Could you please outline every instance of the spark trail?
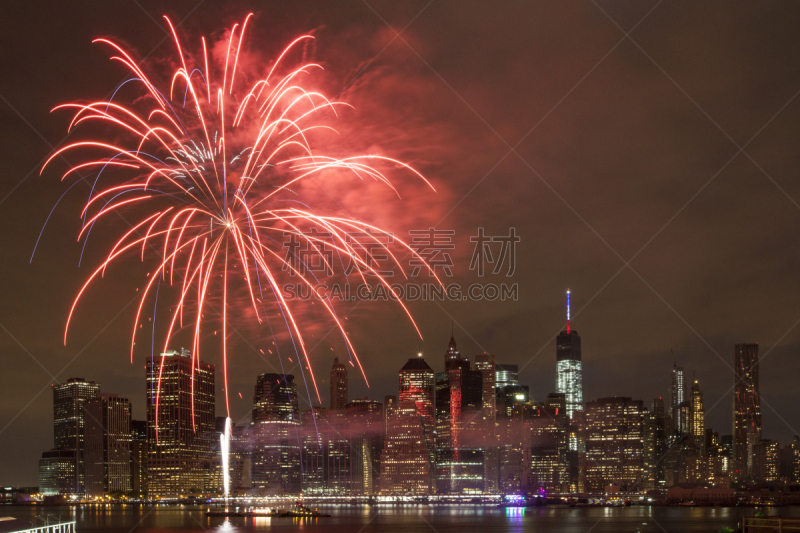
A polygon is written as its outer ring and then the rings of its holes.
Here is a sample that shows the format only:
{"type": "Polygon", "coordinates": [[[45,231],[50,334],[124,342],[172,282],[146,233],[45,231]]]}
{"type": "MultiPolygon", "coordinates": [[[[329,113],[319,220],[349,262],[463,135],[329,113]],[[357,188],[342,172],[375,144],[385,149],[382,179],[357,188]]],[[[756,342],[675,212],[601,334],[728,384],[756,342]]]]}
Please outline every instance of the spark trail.
{"type": "MultiPolygon", "coordinates": [[[[396,250],[423,260],[407,243],[394,239],[393,251],[379,237],[387,233],[360,220],[321,214],[298,200],[296,189],[304,179],[348,174],[356,180],[375,179],[397,193],[386,171],[401,171],[433,187],[420,172],[400,160],[371,154],[334,157],[316,152],[313,141],[317,136],[338,134],[325,120],[338,117],[337,109],[349,104],[330,100],[304,83],[323,67],[314,63],[290,64],[290,57],[314,36],[301,35],[285,48],[263,75],[251,79],[238,65],[251,14],[229,31],[224,64],[214,65],[204,37],[197,57],[185,52],[174,27],[166,16],[176,47],[175,68],[167,91],[157,86],[124,48],[105,38],[93,41],[112,49],[112,60],[123,64],[132,74],[127,81],[141,88],[129,105],[111,100],[62,105],[53,109],[73,111],[69,129],[102,130],[58,149],[43,165],[42,172],[55,160],[72,154],[81,161],[68,167],[61,180],[82,180],[81,172],[94,172],[91,193],[80,214],[82,222],[77,240],[86,240],[95,225],[110,225],[115,212],[131,222],[83,284],[68,313],[63,343],[79,303],[91,284],[102,278],[110,265],[134,259],[156,265],[140,294],[129,347],[132,362],[137,333],[145,304],[162,283],[172,286],[176,295],[164,320],[163,353],[180,330],[192,331],[192,384],[199,364],[204,331],[220,328],[226,411],[230,417],[228,393],[228,337],[230,325],[242,320],[262,322],[277,319],[283,322],[310,376],[318,401],[319,393],[298,312],[282,293],[279,280],[288,273],[312,289],[315,280],[294,257],[286,255],[279,239],[288,234],[297,238],[333,271],[330,250],[356,264],[354,276],[376,280],[395,296],[395,292],[380,271],[387,268],[375,261],[376,249],[405,276],[396,250]],[[270,312],[263,300],[274,299],[270,312]]],[[[313,292],[363,374],[364,368],[330,299],[313,292]]],[[[419,330],[402,300],[396,299],[419,334],[419,330]]]]}

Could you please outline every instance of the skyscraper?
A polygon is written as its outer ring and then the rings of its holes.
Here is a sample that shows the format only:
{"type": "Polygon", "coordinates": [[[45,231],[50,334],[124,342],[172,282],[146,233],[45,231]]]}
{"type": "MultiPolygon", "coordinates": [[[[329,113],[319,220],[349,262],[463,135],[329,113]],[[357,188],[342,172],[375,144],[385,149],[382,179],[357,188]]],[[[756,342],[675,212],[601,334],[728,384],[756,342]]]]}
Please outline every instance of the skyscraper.
{"type": "Polygon", "coordinates": [[[384,445],[385,426],[384,407],[382,402],[365,399],[351,401],[346,406],[345,410],[351,429],[351,495],[363,494],[369,495],[377,492],[380,481],[380,455],[384,445]]]}
{"type": "Polygon", "coordinates": [[[427,495],[432,493],[432,473],[431,448],[427,443],[424,424],[420,422],[421,417],[416,403],[412,400],[400,400],[388,416],[385,445],[381,454],[380,467],[381,493],[387,495],[427,495]]]}
{"type": "Polygon", "coordinates": [[[672,379],[670,391],[670,405],[669,412],[672,422],[672,429],[675,434],[681,435],[688,424],[682,415],[681,406],[685,400],[685,385],[684,368],[673,364],[672,379]]]}
{"type": "Polygon", "coordinates": [[[501,389],[508,386],[519,386],[518,375],[518,365],[510,364],[502,364],[496,363],[495,368],[495,383],[496,389],[501,389]]]}
{"type": "Polygon", "coordinates": [[[758,352],[758,344],[735,344],[734,382],[733,409],[733,442],[732,459],[733,467],[732,472],[734,479],[741,481],[751,478],[755,475],[755,459],[756,447],[760,443],[762,436],[759,383],[758,352]]]}
{"type": "Polygon", "coordinates": [[[577,331],[571,329],[570,320],[570,292],[568,288],[567,293],[567,325],[566,330],[561,332],[557,337],[557,381],[556,388],[557,392],[565,394],[567,414],[571,417],[573,412],[583,410],[582,366],[581,349],[581,339],[577,331]]]}
{"type": "Polygon", "coordinates": [[[452,336],[445,356],[445,371],[436,375],[436,478],[437,493],[444,494],[478,493],[483,491],[484,479],[484,446],[481,438],[483,434],[483,373],[478,370],[471,370],[469,359],[462,357],[457,349],[455,340],[452,336]]]}
{"type": "Polygon", "coordinates": [[[330,410],[338,412],[342,412],[348,402],[348,374],[346,366],[338,362],[338,357],[335,357],[333,365],[330,374],[330,410]]]}
{"type": "Polygon", "coordinates": [[[86,451],[85,455],[86,471],[86,493],[92,496],[100,496],[113,492],[127,492],[131,490],[130,458],[131,422],[131,402],[124,398],[119,398],[114,394],[101,394],[99,398],[85,402],[86,416],[86,451]]]}
{"type": "Polygon", "coordinates": [[[705,450],[705,435],[706,431],[705,422],[705,412],[704,407],[703,394],[700,388],[697,380],[694,380],[691,390],[691,397],[690,422],[689,427],[692,437],[697,445],[701,450],[705,450]]]}
{"type": "Polygon", "coordinates": [[[483,383],[482,387],[483,403],[483,407],[487,417],[494,421],[496,413],[496,370],[495,355],[483,353],[475,356],[475,370],[482,372],[483,383]]]}
{"type": "Polygon", "coordinates": [[[398,403],[411,401],[414,405],[425,435],[426,443],[433,449],[434,421],[434,397],[435,375],[432,369],[425,361],[421,354],[416,357],[410,358],[399,372],[399,388],[398,403]]]}
{"type": "Polygon", "coordinates": [[[563,393],[551,393],[544,404],[536,410],[526,423],[530,428],[530,472],[534,485],[550,491],[565,492],[569,490],[569,470],[568,466],[569,432],[570,419],[565,410],[565,399],[563,393]]]}
{"type": "Polygon", "coordinates": [[[475,370],[481,371],[483,382],[482,389],[484,429],[486,437],[484,476],[485,480],[485,493],[496,493],[500,490],[498,485],[499,467],[499,442],[497,438],[496,420],[497,416],[497,404],[496,363],[494,354],[483,354],[475,355],[475,370]]]}
{"type": "MultiPolygon", "coordinates": [[[[419,426],[419,431],[423,437],[422,445],[428,450],[426,474],[432,477],[428,481],[428,491],[433,485],[435,458],[435,420],[434,407],[435,374],[419,352],[418,357],[410,358],[399,372],[399,392],[395,418],[387,417],[387,447],[390,440],[390,428],[394,431],[405,431],[413,435],[417,435],[417,429],[411,430],[410,425],[415,424],[419,426]],[[409,405],[414,405],[415,416],[410,418],[409,405]]],[[[394,453],[400,453],[398,457],[403,456],[410,450],[408,436],[400,436],[395,433],[393,442],[394,453]]],[[[381,475],[383,481],[383,457],[381,475]]],[[[398,464],[397,468],[403,468],[402,464],[398,464]]],[[[394,465],[389,470],[394,473],[394,465]]]]}
{"type": "Polygon", "coordinates": [[[71,378],[65,383],[53,385],[54,431],[54,446],[52,450],[43,453],[40,463],[40,482],[51,493],[85,495],[85,432],[86,422],[85,403],[98,397],[100,393],[100,385],[93,382],[87,382],[82,378],[71,378]]]}
{"type": "Polygon", "coordinates": [[[644,439],[643,426],[645,409],[641,401],[625,397],[610,397],[587,402],[586,417],[587,432],[586,455],[587,464],[586,475],[586,492],[597,493],[603,492],[606,485],[616,484],[630,486],[639,482],[643,474],[644,460],[644,439]]]}
{"type": "Polygon", "coordinates": [[[299,433],[300,417],[296,384],[293,375],[266,373],[258,376],[254,394],[251,429],[253,441],[251,475],[253,488],[264,494],[298,494],[301,489],[300,444],[299,433]]]}
{"type": "Polygon", "coordinates": [[[135,420],[131,420],[130,471],[131,469],[131,489],[134,493],[139,494],[147,493],[147,425],[146,421],[135,420]]]}
{"type": "MultiPolygon", "coordinates": [[[[304,495],[336,496],[341,497],[350,495],[353,481],[353,465],[362,466],[363,458],[360,458],[352,438],[351,424],[345,414],[329,410],[316,409],[304,411],[301,416],[302,423],[300,429],[302,465],[302,491],[304,495]]],[[[358,483],[357,491],[361,489],[362,484],[358,483]]]]}
{"type": "Polygon", "coordinates": [[[194,360],[188,350],[179,351],[171,350],[148,360],[146,367],[147,384],[148,492],[150,496],[170,496],[183,495],[202,490],[204,483],[203,464],[211,457],[215,432],[215,365],[194,360]]]}

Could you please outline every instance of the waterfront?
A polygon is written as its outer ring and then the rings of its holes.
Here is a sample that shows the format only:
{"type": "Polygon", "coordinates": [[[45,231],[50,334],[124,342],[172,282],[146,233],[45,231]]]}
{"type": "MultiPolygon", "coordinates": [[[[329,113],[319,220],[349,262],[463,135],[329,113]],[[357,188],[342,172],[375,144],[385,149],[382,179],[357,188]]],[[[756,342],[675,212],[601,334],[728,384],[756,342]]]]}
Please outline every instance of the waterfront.
{"type": "MultiPolygon", "coordinates": [[[[755,512],[752,508],[693,507],[565,508],[507,508],[460,506],[325,506],[319,508],[333,516],[319,519],[265,518],[224,518],[203,516],[204,506],[156,506],[110,505],[106,506],[80,507],[9,506],[3,508],[0,515],[17,517],[41,525],[46,517],[77,521],[77,532],[98,531],[117,533],[171,531],[197,532],[210,531],[297,531],[335,533],[367,533],[380,531],[404,533],[453,533],[462,531],[563,533],[685,532],[712,533],[725,526],[735,528],[738,520],[755,512]]],[[[800,516],[800,507],[770,509],[769,515],[800,516]]]]}

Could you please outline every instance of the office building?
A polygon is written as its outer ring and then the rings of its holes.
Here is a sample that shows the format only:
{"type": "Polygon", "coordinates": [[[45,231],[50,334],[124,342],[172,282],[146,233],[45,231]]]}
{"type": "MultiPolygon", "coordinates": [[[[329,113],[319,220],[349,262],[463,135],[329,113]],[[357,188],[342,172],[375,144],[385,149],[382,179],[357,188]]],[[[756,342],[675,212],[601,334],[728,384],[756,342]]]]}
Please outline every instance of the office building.
{"type": "Polygon", "coordinates": [[[531,417],[527,421],[527,425],[530,429],[529,462],[532,488],[558,492],[568,492],[570,488],[569,466],[568,459],[570,418],[567,414],[565,407],[566,400],[563,393],[550,394],[544,404],[536,408],[531,417]]]}
{"type": "Polygon", "coordinates": [[[483,408],[487,416],[494,420],[496,413],[496,393],[497,383],[495,355],[483,353],[475,356],[475,363],[474,367],[476,371],[480,371],[482,375],[482,386],[483,408]]]}
{"type": "Polygon", "coordinates": [[[212,456],[212,445],[215,435],[215,365],[194,360],[188,350],[183,349],[179,351],[170,350],[157,357],[148,359],[146,366],[147,386],[146,392],[148,455],[147,468],[149,496],[178,496],[202,492],[204,484],[204,466],[212,456]]]}
{"type": "Polygon", "coordinates": [[[704,407],[703,394],[700,388],[697,380],[694,380],[690,393],[689,430],[690,434],[699,448],[704,452],[705,446],[705,435],[706,431],[705,418],[705,411],[704,407]]]}
{"type": "Polygon", "coordinates": [[[732,478],[737,481],[745,481],[755,477],[756,448],[762,439],[762,426],[760,404],[759,379],[759,370],[758,361],[759,357],[758,344],[736,344],[734,362],[733,428],[732,459],[732,478]]]}
{"type": "Polygon", "coordinates": [[[86,491],[89,496],[101,496],[114,492],[129,492],[131,488],[131,459],[130,452],[131,430],[131,402],[114,394],[101,394],[99,398],[89,400],[85,403],[86,417],[85,453],[86,475],[86,491]]]}
{"type": "Polygon", "coordinates": [[[642,478],[644,462],[643,423],[644,407],[641,401],[625,397],[608,397],[589,402],[586,406],[586,429],[587,433],[586,454],[586,491],[590,493],[602,493],[607,485],[619,485],[627,488],[632,487],[642,478]]]}
{"type": "Polygon", "coordinates": [[[496,363],[495,368],[495,383],[496,389],[501,389],[507,386],[519,386],[518,373],[518,365],[510,364],[502,364],[496,363]]]}
{"type": "Polygon", "coordinates": [[[348,381],[348,374],[347,367],[343,364],[339,363],[338,357],[335,357],[333,365],[330,374],[330,409],[333,411],[343,411],[349,400],[348,381]]]}
{"type": "Polygon", "coordinates": [[[131,491],[138,495],[144,495],[147,491],[147,421],[131,420],[130,459],[131,487],[131,491]]]}
{"type": "MultiPolygon", "coordinates": [[[[411,402],[415,407],[417,415],[416,419],[421,428],[424,438],[424,443],[429,451],[430,468],[428,470],[433,476],[435,459],[435,416],[434,412],[435,376],[434,372],[425,361],[421,353],[417,357],[409,359],[399,372],[399,386],[398,405],[403,402],[411,402]]],[[[403,419],[402,424],[410,423],[408,419],[403,419]]],[[[387,418],[387,439],[389,425],[387,418]]],[[[396,422],[395,427],[399,427],[396,422]]]]}
{"type": "Polygon", "coordinates": [[[54,441],[54,449],[43,453],[40,462],[40,484],[53,494],[72,495],[84,495],[86,491],[85,478],[86,469],[85,464],[85,402],[95,399],[100,395],[100,385],[93,382],[88,382],[81,378],[71,378],[65,383],[53,385],[54,441]],[[69,465],[70,457],[73,463],[69,465]]]}
{"type": "Polygon", "coordinates": [[[401,399],[387,420],[386,440],[381,456],[380,490],[382,495],[408,495],[423,496],[432,494],[433,464],[431,460],[431,450],[426,440],[426,425],[415,402],[401,399]]]}
{"type": "Polygon", "coordinates": [[[478,370],[471,370],[469,359],[460,356],[454,339],[452,336],[445,356],[445,371],[436,375],[436,489],[438,494],[478,494],[484,491],[484,443],[485,427],[483,413],[483,373],[478,370]]]}
{"type": "Polygon", "coordinates": [[[383,406],[380,401],[373,401],[365,398],[351,401],[345,407],[346,416],[351,428],[351,482],[350,489],[352,495],[372,495],[378,492],[380,484],[380,456],[383,448],[385,436],[385,422],[383,406]]]}
{"type": "Polygon", "coordinates": [[[258,376],[254,394],[251,427],[252,449],[250,474],[253,488],[261,495],[299,494],[301,490],[300,416],[296,383],[293,375],[266,373],[258,376]]]}
{"type": "Polygon", "coordinates": [[[483,416],[485,429],[484,468],[484,489],[486,493],[494,494],[499,492],[498,478],[499,474],[499,442],[497,436],[496,420],[497,416],[497,405],[496,364],[494,354],[484,354],[475,355],[475,370],[481,372],[482,378],[483,416]]]}
{"type": "Polygon", "coordinates": [[[571,329],[570,318],[570,291],[567,289],[567,325],[566,330],[561,332],[557,337],[557,375],[556,392],[565,394],[567,414],[571,417],[573,412],[583,410],[582,364],[581,347],[581,339],[577,331],[571,329]]]}
{"type": "Polygon", "coordinates": [[[689,422],[685,419],[686,410],[681,409],[685,401],[685,377],[684,368],[677,366],[674,362],[672,373],[672,379],[670,391],[670,398],[671,400],[669,414],[671,416],[673,433],[679,435],[684,435],[689,422]]]}

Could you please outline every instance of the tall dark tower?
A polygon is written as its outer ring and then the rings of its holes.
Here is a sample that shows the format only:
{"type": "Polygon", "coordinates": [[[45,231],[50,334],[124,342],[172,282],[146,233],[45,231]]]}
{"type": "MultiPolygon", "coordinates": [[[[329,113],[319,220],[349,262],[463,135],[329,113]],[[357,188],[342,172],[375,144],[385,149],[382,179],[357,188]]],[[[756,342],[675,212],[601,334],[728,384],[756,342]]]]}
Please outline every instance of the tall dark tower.
{"type": "Polygon", "coordinates": [[[346,366],[338,362],[338,357],[336,357],[333,364],[330,375],[330,410],[338,412],[343,412],[349,400],[348,385],[348,374],[346,366]]]}
{"type": "Polygon", "coordinates": [[[762,427],[761,420],[759,383],[758,354],[758,343],[753,344],[736,344],[735,349],[733,413],[733,477],[738,480],[744,480],[754,476],[756,446],[761,440],[762,427]]]}
{"type": "Polygon", "coordinates": [[[561,332],[557,338],[557,381],[556,388],[557,392],[565,394],[567,414],[571,417],[574,411],[583,411],[582,374],[581,345],[581,339],[577,331],[571,329],[570,318],[570,290],[567,289],[567,325],[566,330],[561,332]]]}

